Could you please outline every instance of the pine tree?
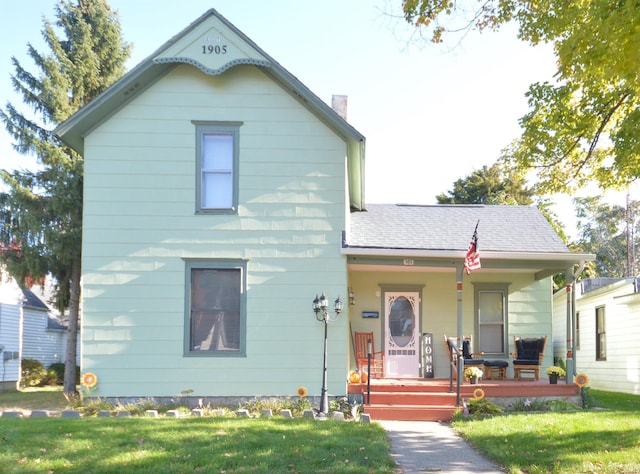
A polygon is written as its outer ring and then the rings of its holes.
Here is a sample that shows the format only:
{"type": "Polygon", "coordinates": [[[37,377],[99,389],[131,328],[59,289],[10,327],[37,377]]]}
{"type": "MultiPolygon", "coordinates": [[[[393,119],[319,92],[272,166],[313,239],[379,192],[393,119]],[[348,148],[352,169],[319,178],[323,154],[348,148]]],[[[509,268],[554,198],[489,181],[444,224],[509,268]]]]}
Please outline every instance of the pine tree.
{"type": "Polygon", "coordinates": [[[105,0],[79,0],[72,2],[61,0],[55,7],[55,23],[44,18],[42,33],[49,51],[44,55],[28,43],[27,52],[38,70],[36,74],[28,71],[14,56],[11,60],[13,68],[12,85],[32,111],[28,116],[9,103],[0,112],[0,118],[14,141],[14,149],[20,153],[36,155],[38,162],[37,170],[2,171],[0,175],[8,190],[0,196],[3,225],[0,231],[1,252],[0,259],[8,273],[22,285],[28,285],[50,275],[55,283],[55,304],[61,312],[68,310],[69,319],[64,382],[64,394],[76,393],[76,359],[81,289],[80,285],[83,187],[83,159],[58,139],[52,132],[55,127],[97,96],[125,73],[125,63],[130,54],[130,45],[123,41],[118,14],[111,9],[105,0]]]}

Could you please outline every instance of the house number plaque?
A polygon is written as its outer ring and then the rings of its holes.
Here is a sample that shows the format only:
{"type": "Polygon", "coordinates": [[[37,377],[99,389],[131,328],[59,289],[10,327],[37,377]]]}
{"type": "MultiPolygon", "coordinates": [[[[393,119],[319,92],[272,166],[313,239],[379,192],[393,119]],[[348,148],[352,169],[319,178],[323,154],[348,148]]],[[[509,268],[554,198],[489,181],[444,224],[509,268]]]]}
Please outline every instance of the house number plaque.
{"type": "Polygon", "coordinates": [[[222,43],[222,40],[220,36],[206,36],[205,39],[205,44],[201,46],[202,50],[201,53],[208,55],[210,54],[223,55],[227,53],[227,45],[222,43]]]}

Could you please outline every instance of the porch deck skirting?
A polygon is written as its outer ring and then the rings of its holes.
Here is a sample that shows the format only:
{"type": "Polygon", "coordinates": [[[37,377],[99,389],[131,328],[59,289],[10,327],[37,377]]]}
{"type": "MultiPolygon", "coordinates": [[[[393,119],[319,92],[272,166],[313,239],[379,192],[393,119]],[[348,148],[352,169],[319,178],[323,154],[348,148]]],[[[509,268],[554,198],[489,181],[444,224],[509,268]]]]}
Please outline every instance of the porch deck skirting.
{"type": "MultiPolygon", "coordinates": [[[[451,393],[449,379],[372,379],[370,385],[370,403],[368,403],[368,384],[348,384],[349,397],[358,397],[364,404],[364,412],[369,414],[372,420],[437,421],[449,421],[460,407],[456,406],[455,384],[451,393]]],[[[474,385],[466,383],[461,385],[461,400],[468,400],[474,398],[474,391],[480,388],[484,391],[484,397],[498,405],[506,407],[514,404],[519,400],[537,400],[564,399],[579,406],[581,405],[580,387],[572,383],[568,384],[563,380],[552,386],[546,377],[537,381],[531,380],[492,380],[480,379],[479,383],[474,385]]]]}

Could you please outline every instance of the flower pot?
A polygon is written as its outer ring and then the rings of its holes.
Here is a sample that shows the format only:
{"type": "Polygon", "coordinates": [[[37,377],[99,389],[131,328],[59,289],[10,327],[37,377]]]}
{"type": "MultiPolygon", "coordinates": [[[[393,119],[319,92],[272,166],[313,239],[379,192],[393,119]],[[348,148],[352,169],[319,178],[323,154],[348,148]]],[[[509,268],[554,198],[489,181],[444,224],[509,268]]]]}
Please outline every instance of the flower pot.
{"type": "Polygon", "coordinates": [[[553,374],[549,375],[549,380],[550,384],[557,384],[558,378],[558,376],[553,374]]]}
{"type": "Polygon", "coordinates": [[[478,382],[478,378],[473,377],[475,378],[469,378],[470,384],[477,384],[478,382]]]}

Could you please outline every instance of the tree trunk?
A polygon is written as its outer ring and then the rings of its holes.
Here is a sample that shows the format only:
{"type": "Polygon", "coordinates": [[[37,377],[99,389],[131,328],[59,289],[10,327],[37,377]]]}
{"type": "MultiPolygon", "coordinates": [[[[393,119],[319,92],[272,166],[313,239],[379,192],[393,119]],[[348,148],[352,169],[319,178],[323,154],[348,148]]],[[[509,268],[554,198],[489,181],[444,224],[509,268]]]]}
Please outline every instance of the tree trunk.
{"type": "Polygon", "coordinates": [[[67,341],[64,378],[64,385],[63,389],[65,394],[77,394],[76,366],[77,348],[77,342],[79,323],[79,314],[81,289],[80,285],[81,269],[80,261],[75,261],[72,265],[71,274],[69,312],[69,318],[67,332],[67,341]]]}

